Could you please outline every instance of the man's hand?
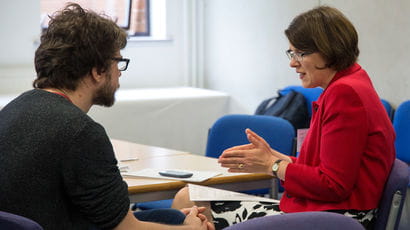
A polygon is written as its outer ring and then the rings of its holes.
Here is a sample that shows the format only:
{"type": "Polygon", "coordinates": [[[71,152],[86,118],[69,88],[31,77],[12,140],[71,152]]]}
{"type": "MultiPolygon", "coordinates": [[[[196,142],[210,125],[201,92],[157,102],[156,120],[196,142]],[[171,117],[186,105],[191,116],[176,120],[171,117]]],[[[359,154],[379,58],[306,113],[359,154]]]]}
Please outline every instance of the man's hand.
{"type": "Polygon", "coordinates": [[[184,220],[184,225],[190,226],[194,229],[209,230],[215,230],[214,225],[208,221],[205,215],[201,214],[201,212],[205,211],[205,207],[200,207],[199,209],[196,205],[191,208],[185,208],[180,211],[187,215],[185,221],[184,220]]]}

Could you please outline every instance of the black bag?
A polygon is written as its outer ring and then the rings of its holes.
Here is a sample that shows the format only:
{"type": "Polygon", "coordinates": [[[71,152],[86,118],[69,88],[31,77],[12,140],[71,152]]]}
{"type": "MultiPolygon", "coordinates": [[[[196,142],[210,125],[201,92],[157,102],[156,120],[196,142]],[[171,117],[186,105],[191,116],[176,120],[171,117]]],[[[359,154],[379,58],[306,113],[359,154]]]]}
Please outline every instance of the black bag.
{"type": "Polygon", "coordinates": [[[289,121],[294,127],[296,129],[308,128],[309,126],[310,120],[307,109],[307,104],[304,95],[293,90],[290,90],[286,95],[282,95],[279,90],[278,95],[280,96],[270,98],[263,101],[257,108],[254,115],[268,115],[280,117],[289,121]]]}

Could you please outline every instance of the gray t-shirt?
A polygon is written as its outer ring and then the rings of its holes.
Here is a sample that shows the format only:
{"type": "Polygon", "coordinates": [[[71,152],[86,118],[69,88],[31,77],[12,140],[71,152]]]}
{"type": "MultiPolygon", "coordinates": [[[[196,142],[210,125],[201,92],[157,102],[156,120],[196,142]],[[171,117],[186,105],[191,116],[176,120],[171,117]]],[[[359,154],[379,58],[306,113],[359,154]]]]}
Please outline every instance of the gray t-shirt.
{"type": "Polygon", "coordinates": [[[15,99],[0,111],[0,210],[9,212],[27,217],[39,223],[45,230],[52,229],[89,229],[93,225],[103,229],[110,229],[118,225],[128,211],[130,202],[128,196],[127,185],[123,180],[119,172],[111,143],[103,127],[94,121],[82,111],[62,96],[38,89],[34,89],[24,93],[15,99]]]}

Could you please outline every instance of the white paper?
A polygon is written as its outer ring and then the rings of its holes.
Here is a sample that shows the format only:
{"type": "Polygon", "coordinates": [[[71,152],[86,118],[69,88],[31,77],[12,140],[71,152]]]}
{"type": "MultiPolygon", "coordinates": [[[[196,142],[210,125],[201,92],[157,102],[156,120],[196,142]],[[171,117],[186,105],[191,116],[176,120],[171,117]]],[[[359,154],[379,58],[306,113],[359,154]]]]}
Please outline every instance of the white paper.
{"type": "Polygon", "coordinates": [[[138,157],[132,157],[128,158],[121,159],[118,161],[123,162],[134,161],[138,160],[138,157]]]}
{"type": "Polygon", "coordinates": [[[119,163],[118,167],[121,173],[122,172],[127,172],[129,169],[129,167],[125,165],[120,165],[119,163]]]}
{"type": "Polygon", "coordinates": [[[307,128],[303,129],[297,129],[297,147],[296,152],[299,153],[302,145],[309,129],[307,128]]]}
{"type": "Polygon", "coordinates": [[[122,173],[122,175],[127,176],[146,177],[155,178],[166,179],[182,181],[191,182],[201,182],[221,174],[222,173],[211,171],[196,171],[192,170],[170,169],[161,169],[147,168],[142,170],[130,172],[122,173]],[[159,171],[163,171],[165,170],[172,170],[176,171],[189,172],[193,173],[193,176],[189,178],[177,178],[162,176],[159,173],[159,171]]]}
{"type": "Polygon", "coordinates": [[[242,193],[219,189],[214,188],[210,187],[197,185],[193,184],[189,184],[189,193],[191,201],[262,201],[266,202],[279,203],[279,200],[271,199],[263,197],[255,196],[242,193]]]}

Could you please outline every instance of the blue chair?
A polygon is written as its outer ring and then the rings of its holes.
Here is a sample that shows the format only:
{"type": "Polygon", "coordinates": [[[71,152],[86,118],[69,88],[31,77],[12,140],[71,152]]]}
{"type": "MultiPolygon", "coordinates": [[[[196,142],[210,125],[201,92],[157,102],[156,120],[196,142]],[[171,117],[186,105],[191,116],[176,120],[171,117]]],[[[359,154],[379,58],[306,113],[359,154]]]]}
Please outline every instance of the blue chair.
{"type": "MultiPolygon", "coordinates": [[[[294,145],[293,144],[295,133],[292,125],[288,121],[281,118],[271,116],[259,115],[226,115],[217,120],[209,131],[208,140],[206,150],[206,156],[211,157],[218,158],[225,149],[235,146],[249,143],[244,132],[245,128],[249,128],[265,139],[270,146],[278,151],[288,155],[292,154],[294,145]]],[[[252,194],[267,194],[270,189],[259,189],[245,192],[252,194]]],[[[273,191],[274,197],[276,197],[277,191],[273,191]]]]}
{"type": "MultiPolygon", "coordinates": [[[[312,102],[317,101],[323,91],[323,89],[319,87],[313,88],[305,88],[301,86],[293,85],[284,88],[279,91],[280,95],[285,95],[291,91],[292,90],[300,93],[305,97],[306,101],[307,108],[308,114],[310,119],[312,115],[312,102]]],[[[291,155],[293,156],[297,156],[300,154],[297,150],[297,145],[296,138],[295,136],[294,146],[295,144],[293,151],[291,155]]],[[[281,186],[280,189],[282,190],[281,186]]]]}
{"type": "MultiPolygon", "coordinates": [[[[265,139],[271,146],[273,148],[285,154],[291,154],[293,147],[293,141],[295,134],[293,127],[289,122],[281,118],[271,116],[257,115],[227,115],[220,118],[215,122],[209,131],[205,156],[218,158],[225,149],[235,146],[249,143],[245,133],[245,129],[249,128],[257,133],[265,139]]],[[[138,203],[137,207],[142,210],[157,208],[161,208],[170,207],[172,203],[172,199],[170,200],[164,200],[148,202],[138,203]]],[[[267,194],[270,189],[251,190],[251,194],[267,194]]]]}
{"type": "Polygon", "coordinates": [[[10,213],[2,211],[0,211],[0,229],[21,230],[43,230],[43,229],[39,224],[34,221],[24,217],[10,213]]]}
{"type": "Polygon", "coordinates": [[[289,213],[281,215],[277,215],[261,217],[256,218],[230,226],[224,230],[255,230],[266,229],[301,230],[326,230],[330,229],[335,230],[366,230],[359,222],[352,218],[340,214],[329,212],[302,212],[298,213],[289,213]]]}
{"type": "Polygon", "coordinates": [[[218,158],[225,149],[235,146],[249,143],[244,132],[246,128],[249,128],[265,139],[269,143],[271,147],[285,154],[290,154],[292,150],[293,140],[295,133],[291,124],[287,121],[281,118],[271,116],[259,115],[241,115],[238,114],[234,115],[227,115],[220,118],[215,122],[209,132],[205,156],[218,158]]]}
{"type": "MultiPolygon", "coordinates": [[[[410,145],[409,146],[410,140],[410,99],[400,104],[397,108],[394,114],[393,124],[396,134],[395,146],[396,150],[396,154],[397,158],[401,160],[410,165],[410,145]]],[[[405,207],[403,211],[403,215],[402,224],[406,225],[410,225],[410,196],[407,196],[405,203],[405,207]]],[[[410,195],[410,184],[409,182],[407,191],[410,195]]],[[[410,174],[410,166],[408,168],[410,174]]]]}
{"type": "Polygon", "coordinates": [[[402,161],[396,158],[385,186],[381,200],[379,206],[376,220],[374,230],[396,230],[398,229],[402,211],[404,203],[406,196],[406,191],[409,180],[408,166],[402,161]]]}
{"type": "Polygon", "coordinates": [[[396,137],[395,144],[397,158],[409,164],[410,164],[410,108],[410,100],[404,102],[399,105],[395,112],[393,123],[394,128],[396,133],[396,137]]]}
{"type": "MultiPolygon", "coordinates": [[[[308,112],[309,116],[313,115],[312,114],[312,102],[317,100],[323,91],[323,89],[319,87],[313,88],[303,88],[305,87],[295,85],[291,85],[284,88],[279,91],[280,95],[285,95],[290,92],[289,91],[293,90],[300,93],[304,95],[305,99],[306,99],[308,112]]],[[[393,120],[395,110],[394,109],[390,103],[385,99],[381,99],[381,101],[386,110],[391,120],[393,120]]]]}
{"type": "Polygon", "coordinates": [[[388,115],[391,121],[393,121],[394,115],[395,110],[394,109],[390,103],[391,102],[389,102],[385,99],[381,99],[381,101],[384,107],[385,108],[388,115]]]}
{"type": "Polygon", "coordinates": [[[309,116],[311,117],[312,113],[312,102],[317,100],[323,91],[323,89],[319,87],[315,88],[305,88],[301,86],[291,85],[292,86],[288,86],[280,90],[279,93],[282,95],[286,95],[289,91],[293,90],[302,94],[303,94],[306,100],[307,108],[309,116]]]}

